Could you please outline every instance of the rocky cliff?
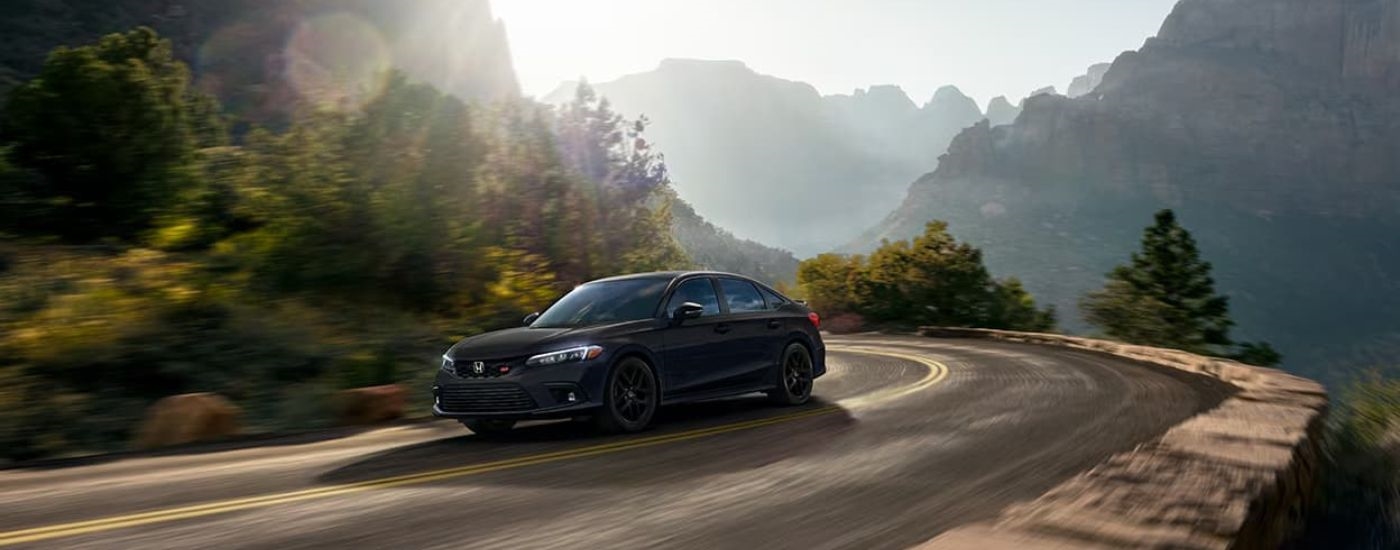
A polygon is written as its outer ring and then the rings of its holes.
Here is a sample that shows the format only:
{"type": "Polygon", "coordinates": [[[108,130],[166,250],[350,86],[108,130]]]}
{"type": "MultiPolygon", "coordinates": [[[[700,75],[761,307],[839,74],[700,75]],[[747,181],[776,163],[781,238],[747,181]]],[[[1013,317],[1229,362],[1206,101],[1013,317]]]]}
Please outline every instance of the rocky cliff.
{"type": "Polygon", "coordinates": [[[1032,291],[1062,308],[1071,328],[1083,328],[1073,313],[1078,295],[1100,284],[1103,273],[1126,257],[1154,208],[1174,207],[1215,265],[1221,287],[1231,296],[1242,336],[1272,339],[1295,363],[1329,372],[1393,356],[1400,331],[1400,154],[1400,3],[1393,0],[1183,0],[1144,47],[1116,58],[1093,93],[1077,98],[1041,94],[1028,100],[1015,124],[995,128],[983,123],[960,134],[936,170],[915,182],[902,206],[850,248],[864,251],[883,238],[906,238],[930,218],[948,219],[954,232],[986,249],[988,265],[1001,274],[1022,276],[1032,291]]]}
{"type": "Polygon", "coordinates": [[[1073,79],[1067,90],[1067,96],[1072,98],[1086,95],[1094,91],[1102,81],[1103,77],[1111,66],[1111,63],[1099,63],[1089,67],[1086,73],[1073,79]]]}

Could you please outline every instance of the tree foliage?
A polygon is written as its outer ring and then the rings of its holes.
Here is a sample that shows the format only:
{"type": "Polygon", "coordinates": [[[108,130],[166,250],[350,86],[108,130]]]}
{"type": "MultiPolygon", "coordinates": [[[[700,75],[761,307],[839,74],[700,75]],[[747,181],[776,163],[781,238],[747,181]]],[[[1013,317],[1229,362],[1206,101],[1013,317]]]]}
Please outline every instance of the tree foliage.
{"type": "Polygon", "coordinates": [[[946,222],[932,221],[926,225],[925,232],[911,241],[886,242],[868,257],[825,254],[803,262],[798,270],[798,282],[802,293],[817,310],[830,314],[855,313],[877,322],[945,326],[971,326],[1036,331],[1050,330],[1054,325],[1054,311],[1037,309],[1032,298],[1016,279],[994,280],[983,264],[980,250],[954,239],[947,231],[946,222]]]}
{"type": "Polygon", "coordinates": [[[589,93],[559,111],[520,98],[492,104],[469,103],[392,73],[379,93],[355,111],[329,110],[305,104],[283,128],[251,130],[229,140],[217,101],[190,91],[186,67],[170,57],[169,45],[145,28],[54,52],[39,77],[18,87],[5,108],[0,156],[0,203],[9,237],[0,246],[0,354],[0,446],[6,456],[28,456],[117,445],[150,400],[175,392],[218,391],[245,405],[259,428],[308,421],[321,406],[307,401],[348,385],[414,380],[413,388],[426,388],[437,353],[461,335],[514,323],[579,282],[624,272],[684,267],[690,263],[670,234],[669,183],[662,158],[643,137],[646,121],[627,121],[589,93]],[[86,244],[79,248],[49,246],[57,239],[86,244]]]}
{"type": "Polygon", "coordinates": [[[1280,362],[1281,356],[1266,343],[1243,344],[1236,351],[1228,333],[1233,324],[1229,315],[1228,298],[1215,292],[1210,263],[1201,258],[1194,239],[1177,221],[1171,209],[1156,213],[1154,224],[1145,229],[1139,251],[1133,253],[1128,264],[1118,266],[1110,272],[1104,288],[1086,295],[1080,303],[1087,320],[1110,337],[1127,342],[1180,349],[1210,355],[1228,355],[1253,364],[1271,365],[1280,362]]]}
{"type": "Polygon", "coordinates": [[[171,56],[170,43],[143,27],[124,34],[109,35],[94,45],[54,50],[37,77],[12,91],[4,110],[4,137],[10,144],[12,162],[41,176],[37,184],[16,195],[25,201],[11,208],[45,210],[44,218],[24,217],[70,240],[87,241],[103,237],[130,239],[149,227],[153,219],[193,182],[186,169],[196,145],[218,143],[224,140],[214,101],[190,89],[188,70],[171,56]]]}

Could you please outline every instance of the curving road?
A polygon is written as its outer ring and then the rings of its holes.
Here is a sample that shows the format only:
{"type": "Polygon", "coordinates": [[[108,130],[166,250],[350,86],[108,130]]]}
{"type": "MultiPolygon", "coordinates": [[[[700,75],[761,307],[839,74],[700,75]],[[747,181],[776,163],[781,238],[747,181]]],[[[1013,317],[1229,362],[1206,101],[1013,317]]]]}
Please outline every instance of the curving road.
{"type": "Polygon", "coordinates": [[[656,429],[634,436],[601,436],[566,422],[523,427],[509,441],[482,441],[454,423],[436,422],[372,431],[337,439],[293,438],[248,448],[214,448],[159,456],[127,457],[72,466],[0,471],[0,545],[53,548],[307,548],[316,547],[567,548],[680,547],[729,548],[905,548],[959,524],[990,518],[1009,504],[1033,497],[1112,454],[1153,438],[1166,428],[1221,401],[1228,389],[1202,378],[1085,352],[1007,343],[866,335],[828,338],[831,373],[817,382],[815,403],[796,409],[772,408],[751,397],[665,409],[656,429]]]}

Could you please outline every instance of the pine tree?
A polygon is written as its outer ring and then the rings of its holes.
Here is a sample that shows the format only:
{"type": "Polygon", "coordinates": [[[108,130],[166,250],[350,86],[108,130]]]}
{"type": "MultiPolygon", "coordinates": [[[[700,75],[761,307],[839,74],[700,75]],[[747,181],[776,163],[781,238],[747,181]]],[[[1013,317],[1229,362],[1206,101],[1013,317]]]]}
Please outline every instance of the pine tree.
{"type": "MultiPolygon", "coordinates": [[[[1233,344],[1228,333],[1234,322],[1229,317],[1228,298],[1215,292],[1210,263],[1202,259],[1192,235],[1179,224],[1172,210],[1161,210],[1155,216],[1155,223],[1144,231],[1139,251],[1132,254],[1130,263],[1113,269],[1104,288],[1089,294],[1080,302],[1087,320],[1113,338],[1128,342],[1173,348],[1210,355],[1230,355],[1233,344]]],[[[1243,345],[1237,358],[1258,363],[1276,363],[1280,357],[1265,342],[1243,345]]]]}

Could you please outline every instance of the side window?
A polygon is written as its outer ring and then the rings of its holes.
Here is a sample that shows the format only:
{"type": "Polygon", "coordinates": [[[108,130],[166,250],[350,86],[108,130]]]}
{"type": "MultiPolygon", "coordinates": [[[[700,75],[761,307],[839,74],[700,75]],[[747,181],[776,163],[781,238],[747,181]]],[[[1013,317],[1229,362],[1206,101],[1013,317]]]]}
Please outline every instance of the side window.
{"type": "Polygon", "coordinates": [[[668,316],[674,315],[675,310],[682,304],[688,302],[693,302],[701,305],[704,309],[703,316],[716,315],[720,313],[719,301],[713,285],[709,278],[697,278],[687,280],[678,285],[667,304],[666,312],[668,316]]]}
{"type": "Polygon", "coordinates": [[[728,305],[729,311],[733,313],[760,311],[765,310],[765,304],[756,287],[752,283],[735,279],[721,278],[720,284],[728,305]]]}
{"type": "Polygon", "coordinates": [[[774,311],[790,301],[781,296],[765,288],[760,288],[760,290],[767,303],[767,308],[774,311]]]}

